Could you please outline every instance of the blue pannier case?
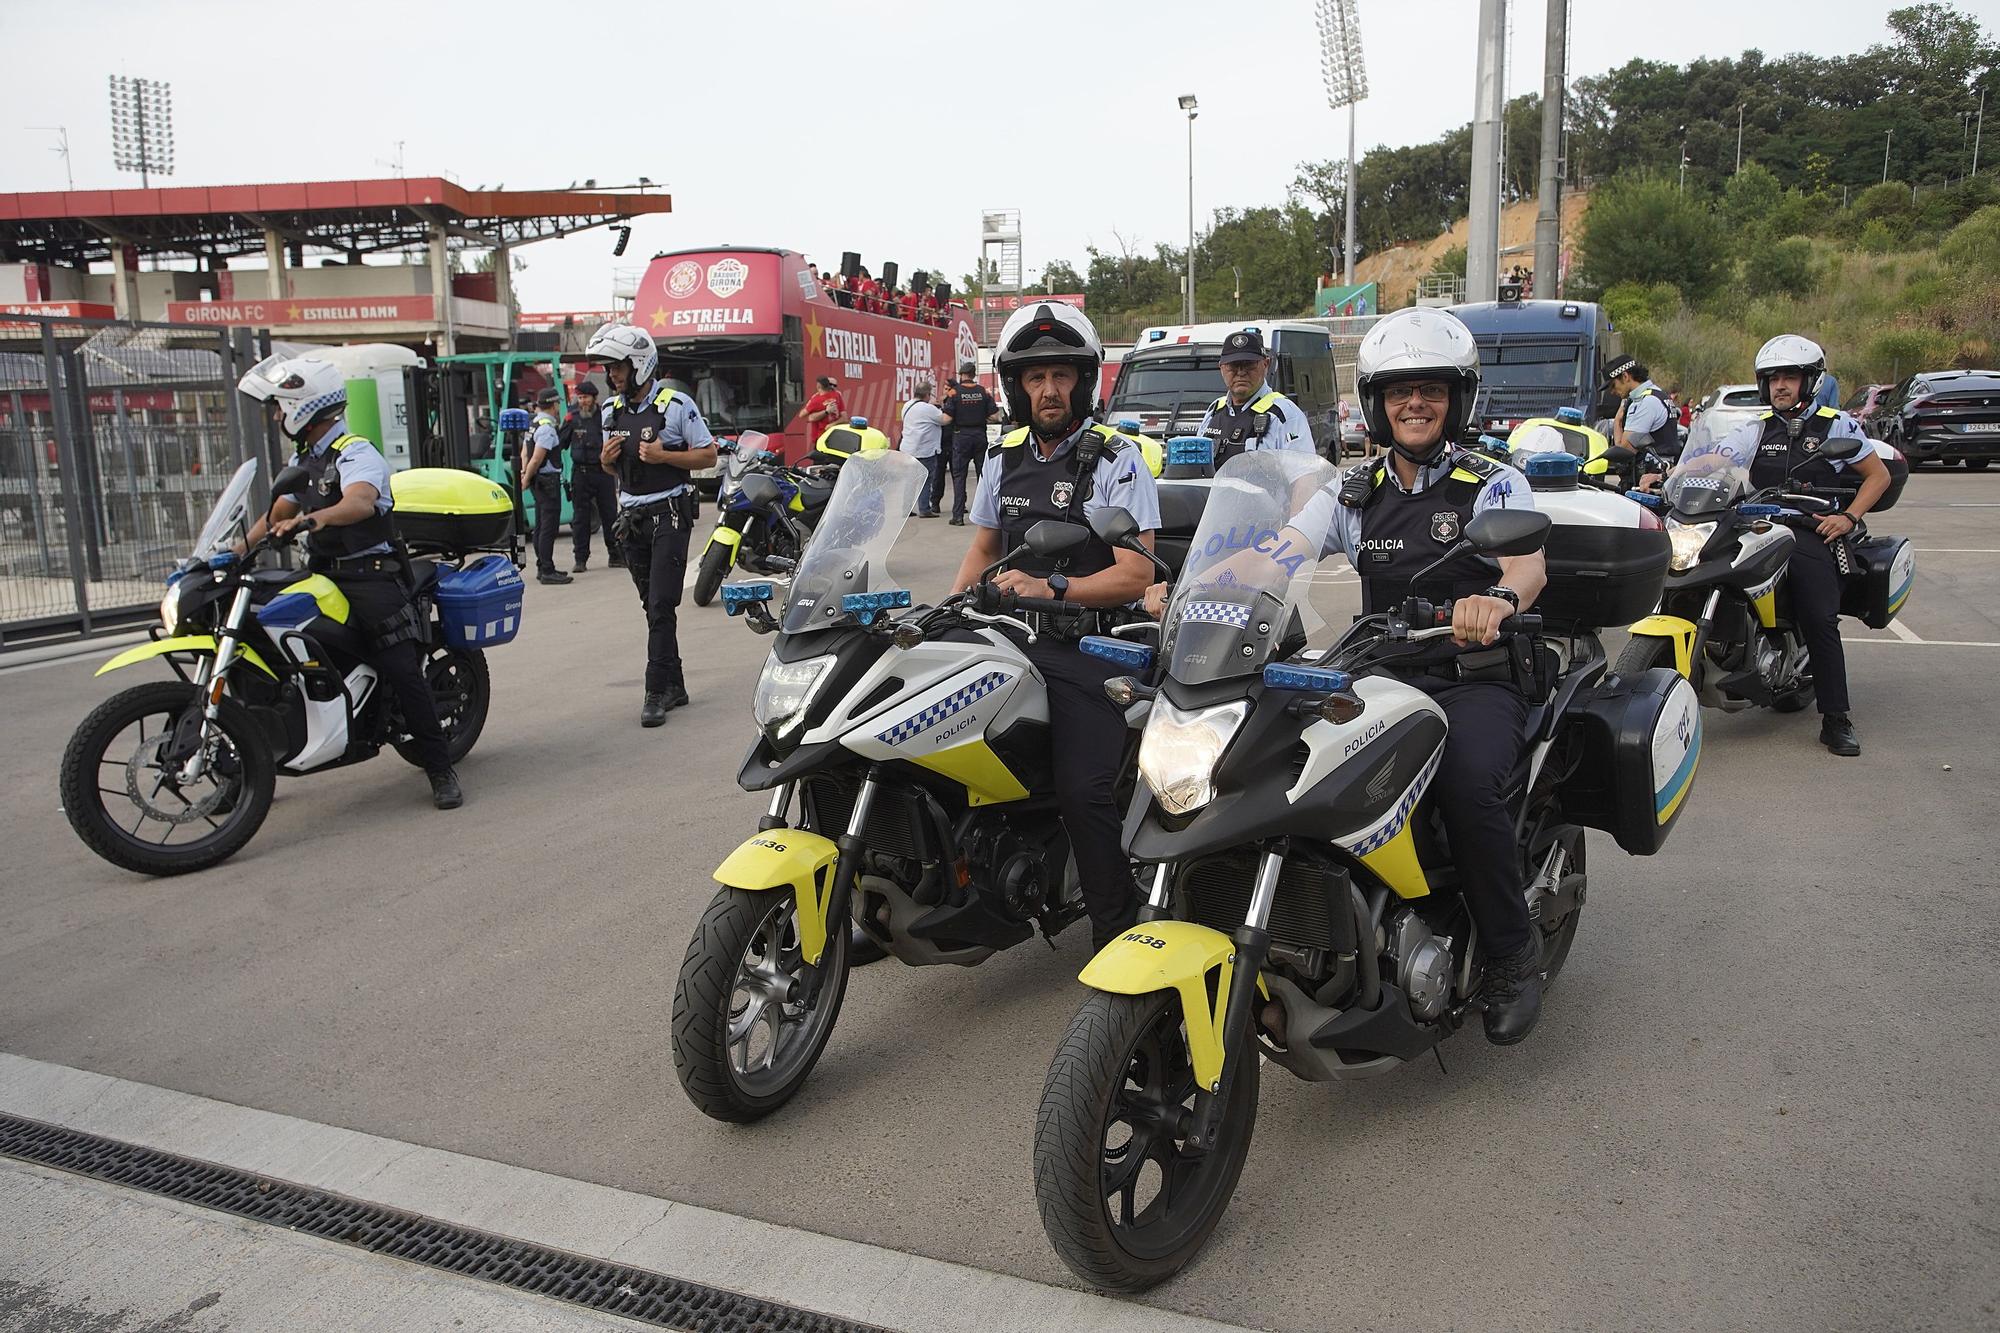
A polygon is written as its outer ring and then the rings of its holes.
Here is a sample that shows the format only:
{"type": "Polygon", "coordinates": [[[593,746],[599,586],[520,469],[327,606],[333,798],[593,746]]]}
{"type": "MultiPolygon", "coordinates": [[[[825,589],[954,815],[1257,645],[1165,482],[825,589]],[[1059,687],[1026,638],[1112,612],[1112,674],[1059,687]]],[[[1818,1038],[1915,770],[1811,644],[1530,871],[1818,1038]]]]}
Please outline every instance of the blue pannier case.
{"type": "Polygon", "coordinates": [[[483,555],[470,560],[463,568],[441,570],[436,595],[444,638],[448,645],[463,648],[486,648],[513,641],[521,627],[524,582],[510,559],[499,555],[483,555]]]}

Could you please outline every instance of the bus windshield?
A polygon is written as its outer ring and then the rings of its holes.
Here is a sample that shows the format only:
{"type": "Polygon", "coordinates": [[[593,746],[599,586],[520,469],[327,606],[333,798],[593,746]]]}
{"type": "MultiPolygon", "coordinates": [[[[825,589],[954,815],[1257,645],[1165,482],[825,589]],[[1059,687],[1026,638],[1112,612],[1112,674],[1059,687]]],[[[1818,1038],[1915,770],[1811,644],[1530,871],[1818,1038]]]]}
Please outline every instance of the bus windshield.
{"type": "Polygon", "coordinates": [[[1176,356],[1152,358],[1126,358],[1115,387],[1114,400],[1119,403],[1145,402],[1169,405],[1183,397],[1210,400],[1223,393],[1217,362],[1213,357],[1176,356]]]}
{"type": "Polygon", "coordinates": [[[1479,339],[1482,377],[1487,388],[1501,390],[1554,388],[1576,391],[1582,387],[1581,364],[1582,346],[1579,342],[1494,344],[1479,339]]]}
{"type": "Polygon", "coordinates": [[[664,360],[663,373],[674,386],[689,393],[712,431],[757,430],[775,434],[783,428],[779,398],[779,367],[775,361],[719,358],[701,360],[675,358],[664,360]]]}

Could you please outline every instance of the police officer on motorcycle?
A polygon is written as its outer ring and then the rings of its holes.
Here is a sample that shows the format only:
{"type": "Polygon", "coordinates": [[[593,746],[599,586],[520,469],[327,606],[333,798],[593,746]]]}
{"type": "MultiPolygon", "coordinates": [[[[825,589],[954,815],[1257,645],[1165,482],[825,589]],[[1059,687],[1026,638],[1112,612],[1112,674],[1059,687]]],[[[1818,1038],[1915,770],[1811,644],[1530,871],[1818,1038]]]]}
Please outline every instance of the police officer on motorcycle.
{"type": "MultiPolygon", "coordinates": [[[[987,447],[986,426],[1001,410],[990,393],[976,381],[976,364],[967,361],[960,366],[958,381],[945,387],[940,407],[950,419],[948,431],[948,462],[954,493],[953,511],[949,523],[956,526],[965,525],[967,506],[967,472],[972,460],[981,456],[987,447]]],[[[941,480],[932,507],[938,507],[942,489],[941,480]]]]}
{"type": "Polygon", "coordinates": [[[1862,518],[1890,487],[1891,476],[1882,458],[1870,450],[1845,463],[1817,455],[1826,439],[1864,436],[1855,419],[1830,407],[1812,407],[1813,396],[1826,369],[1821,346],[1799,335],[1787,334],[1770,339],[1756,354],[1755,371],[1760,394],[1771,410],[1737,428],[1716,447],[1747,468],[1752,488],[1778,487],[1793,493],[1847,489],[1839,475],[1850,468],[1861,478],[1846,504],[1821,516],[1812,534],[1800,532],[1785,572],[1795,618],[1809,653],[1815,694],[1822,721],[1819,742],[1837,756],[1859,756],[1859,739],[1850,718],[1845,658],[1838,624],[1843,581],[1831,547],[1851,538],[1862,518]]]}
{"type": "MultiPolygon", "coordinates": [[[[1018,310],[1007,322],[995,347],[995,365],[1012,420],[1022,423],[986,452],[970,512],[976,532],[952,586],[961,590],[976,585],[982,571],[1021,544],[1028,529],[1044,519],[1087,524],[1092,513],[1120,506],[1134,517],[1148,545],[1160,521],[1156,489],[1136,442],[1091,419],[1104,354],[1096,330],[1081,312],[1062,302],[1041,302],[1018,310]]],[[[1123,847],[1115,787],[1126,737],[1124,717],[1103,693],[1103,684],[1118,669],[1078,652],[1075,639],[1099,630],[1097,614],[1047,618],[1034,643],[1022,646],[1046,681],[1056,788],[1098,949],[1107,944],[1136,918],[1134,883],[1123,847]]],[[[1099,612],[1125,606],[1142,596],[1153,576],[1151,562],[1136,552],[1112,547],[1095,538],[1055,563],[1029,558],[993,577],[994,585],[1024,597],[1054,599],[1099,612]]]]}
{"type": "Polygon", "coordinates": [[[612,323],[599,328],[586,347],[586,358],[603,366],[612,392],[603,409],[602,470],[618,480],[618,537],[648,621],[648,657],[640,722],[645,727],[663,726],[668,712],[689,702],[677,638],[677,609],[683,594],[688,546],[697,506],[690,473],[716,464],[716,443],[689,394],[658,380],[659,356],[649,334],[631,325],[612,323]]]}
{"type": "Polygon", "coordinates": [[[1214,442],[1214,464],[1218,468],[1240,453],[1257,449],[1315,451],[1310,425],[1301,409],[1268,385],[1269,355],[1259,329],[1234,331],[1225,338],[1218,362],[1226,393],[1210,406],[1197,433],[1214,442]]]}
{"type": "Polygon", "coordinates": [[[569,452],[571,462],[573,574],[585,572],[589,559],[593,526],[601,533],[607,549],[608,564],[614,568],[623,566],[622,555],[612,537],[616,506],[616,481],[602,470],[603,423],[596,384],[585,378],[575,386],[576,407],[559,429],[560,444],[569,452]]]}
{"type": "Polygon", "coordinates": [[[537,565],[537,581],[546,584],[568,584],[573,578],[559,570],[554,563],[554,547],[560,520],[563,448],[556,415],[561,399],[559,391],[551,386],[540,391],[530,433],[523,444],[520,475],[522,490],[535,496],[536,506],[533,540],[537,565]]]}
{"type": "MultiPolygon", "coordinates": [[[[457,809],[464,800],[426,674],[421,641],[426,629],[416,605],[407,555],[395,540],[389,465],[373,443],[346,430],[346,376],[328,362],[312,358],[295,358],[252,368],[238,386],[249,396],[266,401],[268,413],[293,444],[310,481],[301,495],[274,500],[272,531],[281,538],[304,534],[311,570],[330,579],[347,599],[356,625],[368,635],[371,663],[393,692],[410,735],[417,748],[438,809],[457,809]]],[[[245,535],[246,549],[264,538],[267,520],[259,519],[245,535]]]]}

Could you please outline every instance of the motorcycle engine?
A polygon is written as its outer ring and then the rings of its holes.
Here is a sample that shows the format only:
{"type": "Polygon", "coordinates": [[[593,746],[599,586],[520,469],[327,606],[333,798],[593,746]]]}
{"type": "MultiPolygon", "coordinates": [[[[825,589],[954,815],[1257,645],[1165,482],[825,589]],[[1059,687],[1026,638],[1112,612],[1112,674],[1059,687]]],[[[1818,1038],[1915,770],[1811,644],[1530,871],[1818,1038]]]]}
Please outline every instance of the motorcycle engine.
{"type": "Polygon", "coordinates": [[[1037,914],[1047,899],[1050,877],[1046,848],[1039,842],[1023,836],[1002,820],[976,830],[965,849],[973,881],[984,884],[997,894],[1010,913],[1022,919],[1037,914]]]}
{"type": "Polygon", "coordinates": [[[1388,932],[1388,952],[1396,962],[1396,980],[1408,999],[1413,1016],[1421,1021],[1432,1021],[1443,1013],[1451,998],[1453,963],[1449,939],[1439,939],[1416,912],[1406,909],[1397,916],[1388,932]]]}

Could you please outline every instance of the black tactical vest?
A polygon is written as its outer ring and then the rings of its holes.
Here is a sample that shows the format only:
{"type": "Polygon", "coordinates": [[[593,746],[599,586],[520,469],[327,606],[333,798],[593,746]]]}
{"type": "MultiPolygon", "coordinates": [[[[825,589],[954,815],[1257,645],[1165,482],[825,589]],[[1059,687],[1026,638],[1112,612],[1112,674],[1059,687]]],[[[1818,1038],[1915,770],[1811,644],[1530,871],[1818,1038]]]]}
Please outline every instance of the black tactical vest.
{"type": "Polygon", "coordinates": [[[636,408],[627,403],[625,395],[615,394],[606,403],[611,415],[605,431],[628,431],[616,466],[619,486],[623,494],[635,496],[661,494],[687,485],[690,474],[687,470],[670,464],[642,462],[638,456],[642,432],[650,428],[654,439],[664,441],[667,409],[679,391],[660,385],[650,400],[636,408]]]}
{"type": "MultiPolygon", "coordinates": [[[[1394,607],[1406,596],[1419,596],[1434,602],[1481,594],[1497,580],[1499,565],[1488,557],[1466,554],[1437,569],[1413,588],[1408,580],[1455,545],[1472,516],[1476,498],[1497,469],[1495,462],[1459,449],[1452,452],[1450,473],[1416,494],[1405,493],[1387,474],[1387,463],[1377,460],[1371,474],[1372,489],[1362,506],[1361,533],[1355,568],[1363,581],[1363,614],[1370,614],[1394,607]]],[[[1452,655],[1458,649],[1447,639],[1437,641],[1412,660],[1431,660],[1452,655]]]]}
{"type": "Polygon", "coordinates": [[[992,412],[993,398],[982,385],[961,383],[955,385],[951,397],[951,428],[954,433],[977,433],[983,435],[992,412]]]}
{"type": "Polygon", "coordinates": [[[1211,408],[1208,428],[1203,434],[1215,444],[1214,463],[1218,469],[1230,459],[1250,449],[1259,448],[1276,419],[1271,409],[1284,398],[1274,389],[1249,401],[1240,409],[1232,408],[1227,395],[1218,398],[1211,408]]]}
{"type": "Polygon", "coordinates": [[[566,421],[559,431],[559,438],[572,455],[574,469],[599,469],[601,464],[603,430],[600,412],[587,413],[579,410],[566,421]]]}
{"type": "Polygon", "coordinates": [[[1793,444],[1784,417],[1768,411],[1762,421],[1762,431],[1750,470],[1750,485],[1756,489],[1770,487],[1825,486],[1833,483],[1839,474],[1831,463],[1817,455],[1837,418],[1837,412],[1828,406],[1807,413],[1803,419],[1797,443],[1793,444]],[[1790,470],[1802,462],[1806,464],[1795,473],[1790,470]]]}
{"type": "Polygon", "coordinates": [[[538,412],[534,416],[528,439],[528,453],[532,456],[535,435],[545,423],[556,433],[557,446],[549,451],[537,475],[538,482],[544,477],[558,480],[561,476],[564,444],[563,433],[558,422],[551,416],[538,412]]]}
{"type": "MultiPolygon", "coordinates": [[[[375,513],[357,523],[313,530],[308,537],[310,553],[316,557],[339,560],[396,540],[392,511],[375,513]]],[[[310,477],[307,489],[298,498],[302,513],[310,515],[340,502],[343,487],[338,468],[339,456],[346,447],[363,438],[350,433],[338,436],[324,452],[309,450],[298,460],[310,477]]]]}
{"type": "MultiPolygon", "coordinates": [[[[1091,424],[1072,447],[1044,462],[1026,427],[1011,432],[989,452],[1002,461],[994,493],[1001,520],[1001,545],[1004,553],[1017,548],[1035,523],[1046,520],[1084,524],[1085,507],[1092,494],[1099,459],[1120,456],[1132,446],[1108,427],[1091,424]]],[[[1057,571],[1074,578],[1100,572],[1115,563],[1114,550],[1093,536],[1089,542],[1056,562],[1025,554],[1013,567],[1043,579],[1057,571]]]]}

